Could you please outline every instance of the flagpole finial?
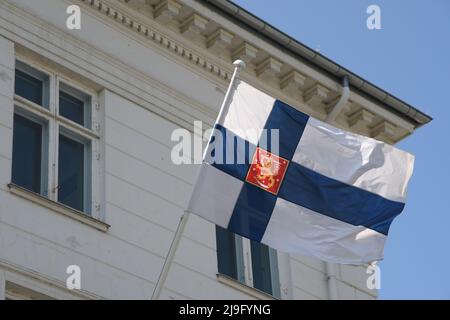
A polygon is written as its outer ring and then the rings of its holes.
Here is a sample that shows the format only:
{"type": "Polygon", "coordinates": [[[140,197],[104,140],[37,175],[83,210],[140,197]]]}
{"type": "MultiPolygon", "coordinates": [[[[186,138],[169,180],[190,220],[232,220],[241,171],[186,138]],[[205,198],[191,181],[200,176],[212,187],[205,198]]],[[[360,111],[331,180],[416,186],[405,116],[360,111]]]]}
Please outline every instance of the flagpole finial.
{"type": "Polygon", "coordinates": [[[239,60],[235,60],[233,63],[233,65],[237,68],[242,69],[246,67],[246,63],[242,60],[238,59],[239,60]]]}

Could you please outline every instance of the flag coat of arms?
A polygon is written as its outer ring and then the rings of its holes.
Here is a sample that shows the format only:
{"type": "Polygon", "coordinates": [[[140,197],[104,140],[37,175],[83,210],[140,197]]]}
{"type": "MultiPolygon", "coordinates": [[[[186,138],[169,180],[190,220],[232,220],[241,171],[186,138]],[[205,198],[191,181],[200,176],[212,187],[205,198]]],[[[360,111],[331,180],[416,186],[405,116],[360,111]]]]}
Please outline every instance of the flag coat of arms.
{"type": "Polygon", "coordinates": [[[238,81],[232,91],[223,115],[216,124],[205,155],[187,210],[235,233],[288,253],[309,255],[329,262],[352,264],[369,263],[383,258],[383,250],[391,222],[404,208],[408,182],[412,174],[414,159],[412,155],[377,140],[345,131],[313,118],[286,104],[273,98],[242,81],[238,81]]]}

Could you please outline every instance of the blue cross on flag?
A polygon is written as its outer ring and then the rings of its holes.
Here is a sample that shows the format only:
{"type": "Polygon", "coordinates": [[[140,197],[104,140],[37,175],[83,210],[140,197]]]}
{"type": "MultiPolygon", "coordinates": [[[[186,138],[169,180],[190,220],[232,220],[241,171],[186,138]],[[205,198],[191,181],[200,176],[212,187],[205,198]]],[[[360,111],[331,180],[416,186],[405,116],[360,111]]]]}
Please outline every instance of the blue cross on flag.
{"type": "Polygon", "coordinates": [[[330,262],[350,264],[363,264],[382,259],[384,246],[392,220],[403,211],[407,190],[407,185],[413,170],[414,156],[374,139],[344,131],[309,116],[239,80],[232,93],[224,117],[217,123],[188,206],[188,211],[198,215],[237,234],[285,252],[308,255],[330,262]]]}

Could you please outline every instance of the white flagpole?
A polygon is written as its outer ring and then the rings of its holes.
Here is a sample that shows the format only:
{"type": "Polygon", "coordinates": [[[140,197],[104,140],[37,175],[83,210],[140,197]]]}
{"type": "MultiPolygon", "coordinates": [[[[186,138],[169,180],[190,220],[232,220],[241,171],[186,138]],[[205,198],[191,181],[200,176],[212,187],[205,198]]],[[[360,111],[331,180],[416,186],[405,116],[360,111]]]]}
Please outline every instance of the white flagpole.
{"type": "MultiPolygon", "coordinates": [[[[176,231],[162,269],[153,293],[151,300],[158,300],[165,283],[177,249],[179,245],[181,238],[187,224],[190,213],[187,209],[181,217],[176,231]]],[[[214,128],[216,123],[221,123],[225,115],[229,105],[229,99],[239,75],[240,70],[246,66],[245,62],[241,60],[236,60],[233,64],[235,68],[222,104],[217,118],[213,127],[214,128]]],[[[199,173],[193,186],[194,190],[199,178],[199,173]]],[[[203,154],[203,159],[205,158],[208,148],[206,147],[203,154]]],[[[208,141],[211,140],[214,130],[212,130],[211,135],[208,141]]],[[[189,204],[187,208],[192,208],[189,204]]]]}

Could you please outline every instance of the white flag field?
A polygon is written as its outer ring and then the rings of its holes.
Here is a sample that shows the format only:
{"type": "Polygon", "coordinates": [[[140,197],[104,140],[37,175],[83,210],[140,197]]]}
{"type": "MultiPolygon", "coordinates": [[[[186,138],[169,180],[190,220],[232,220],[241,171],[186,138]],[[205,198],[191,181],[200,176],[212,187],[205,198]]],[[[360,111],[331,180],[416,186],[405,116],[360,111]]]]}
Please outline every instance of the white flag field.
{"type": "Polygon", "coordinates": [[[363,264],[381,260],[390,225],[395,217],[402,212],[405,203],[408,183],[413,171],[414,157],[410,154],[380,141],[345,131],[313,118],[241,81],[237,81],[225,107],[223,116],[218,120],[189,203],[187,211],[200,216],[234,233],[288,253],[309,255],[329,262],[349,264],[363,264]]]}

